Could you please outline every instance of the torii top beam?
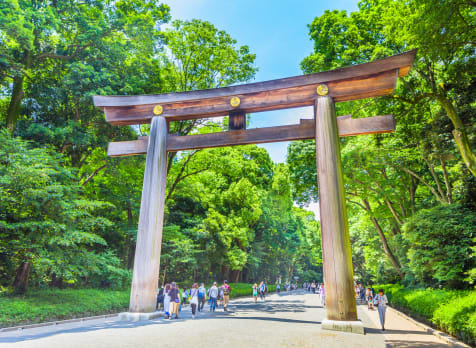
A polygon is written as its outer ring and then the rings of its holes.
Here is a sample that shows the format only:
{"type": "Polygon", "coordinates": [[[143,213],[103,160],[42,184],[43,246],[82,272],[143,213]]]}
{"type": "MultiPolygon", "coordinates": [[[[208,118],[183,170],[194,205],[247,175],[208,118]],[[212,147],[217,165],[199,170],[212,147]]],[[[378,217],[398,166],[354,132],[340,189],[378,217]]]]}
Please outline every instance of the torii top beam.
{"type": "Polygon", "coordinates": [[[347,101],[387,95],[392,93],[398,77],[405,76],[408,72],[415,58],[416,50],[412,50],[401,54],[363,64],[317,73],[261,82],[212,89],[154,95],[128,96],[93,96],[94,104],[104,110],[107,121],[114,125],[126,125],[150,123],[155,114],[163,116],[169,121],[184,120],[228,115],[235,111],[246,113],[314,105],[316,97],[316,88],[322,84],[327,85],[329,94],[335,102],[347,101]]]}

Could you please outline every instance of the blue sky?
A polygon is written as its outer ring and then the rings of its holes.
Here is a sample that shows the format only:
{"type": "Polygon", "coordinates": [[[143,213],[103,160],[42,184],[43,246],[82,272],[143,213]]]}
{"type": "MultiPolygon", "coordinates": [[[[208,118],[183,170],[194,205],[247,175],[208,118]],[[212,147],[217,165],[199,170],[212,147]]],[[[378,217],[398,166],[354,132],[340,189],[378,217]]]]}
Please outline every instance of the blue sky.
{"type": "MultiPolygon", "coordinates": [[[[256,75],[255,82],[298,75],[302,74],[299,64],[303,58],[312,52],[313,44],[309,38],[307,25],[311,23],[314,17],[322,15],[325,10],[344,9],[349,12],[357,10],[358,0],[334,0],[330,1],[316,0],[283,0],[279,1],[241,0],[164,0],[171,8],[172,18],[184,20],[195,18],[209,21],[219,29],[224,30],[237,40],[239,45],[249,45],[251,52],[256,54],[256,65],[259,70],[256,75]]],[[[252,114],[249,128],[265,127],[297,123],[300,118],[312,118],[312,108],[307,108],[293,109],[252,114]]],[[[268,150],[273,162],[285,162],[287,143],[273,143],[260,145],[268,150]]]]}

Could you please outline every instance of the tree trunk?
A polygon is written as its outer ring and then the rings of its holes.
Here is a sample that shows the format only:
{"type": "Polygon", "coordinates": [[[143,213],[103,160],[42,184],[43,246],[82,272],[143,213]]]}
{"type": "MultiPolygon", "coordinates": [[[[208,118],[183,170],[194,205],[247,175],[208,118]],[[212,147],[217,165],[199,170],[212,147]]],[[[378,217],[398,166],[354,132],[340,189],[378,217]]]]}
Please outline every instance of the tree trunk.
{"type": "Polygon", "coordinates": [[[16,272],[15,281],[14,279],[13,287],[15,288],[15,292],[20,293],[24,293],[26,290],[29,277],[30,271],[31,266],[29,262],[22,262],[18,268],[16,272]]]}
{"type": "Polygon", "coordinates": [[[169,260],[167,259],[166,259],[164,267],[164,271],[163,276],[162,283],[165,287],[166,282],[165,284],[166,278],[167,268],[169,260]]]}
{"type": "Polygon", "coordinates": [[[470,147],[470,143],[463,123],[457,112],[456,108],[446,96],[439,94],[437,98],[441,105],[452,122],[455,128],[452,132],[453,135],[464,162],[467,167],[473,175],[476,176],[476,156],[472,152],[470,147]]]}
{"type": "Polygon", "coordinates": [[[401,279],[404,279],[404,275],[401,269],[401,266],[396,258],[393,254],[389,246],[385,235],[381,227],[376,218],[372,216],[371,208],[369,203],[368,201],[364,199],[363,202],[366,208],[366,209],[370,216],[370,218],[376,229],[382,244],[385,253],[390,260],[394,268],[399,275],[401,279]]]}
{"type": "Polygon", "coordinates": [[[9,105],[7,110],[6,121],[7,128],[12,132],[20,115],[21,107],[21,102],[24,97],[24,92],[23,88],[25,76],[25,71],[29,69],[31,64],[32,57],[30,51],[25,50],[23,54],[22,61],[23,67],[21,75],[14,77],[13,82],[13,86],[12,93],[9,105]]]}
{"type": "Polygon", "coordinates": [[[62,289],[64,288],[63,279],[62,277],[57,277],[55,272],[52,273],[51,281],[49,285],[51,287],[56,287],[62,289]]]}
{"type": "Polygon", "coordinates": [[[449,180],[448,174],[445,163],[441,155],[440,156],[440,162],[441,164],[444,177],[447,194],[447,198],[449,203],[452,204],[453,202],[452,193],[452,189],[451,184],[449,180]]]}
{"type": "Polygon", "coordinates": [[[241,274],[240,270],[233,270],[232,273],[232,281],[233,283],[237,283],[239,280],[240,272],[241,274]]]}

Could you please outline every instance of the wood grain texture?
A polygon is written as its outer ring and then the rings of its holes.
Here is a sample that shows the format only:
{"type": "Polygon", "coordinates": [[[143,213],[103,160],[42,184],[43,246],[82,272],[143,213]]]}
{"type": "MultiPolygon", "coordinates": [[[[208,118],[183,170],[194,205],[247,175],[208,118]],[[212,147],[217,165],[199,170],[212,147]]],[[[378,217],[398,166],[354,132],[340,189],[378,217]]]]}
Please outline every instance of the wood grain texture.
{"type": "Polygon", "coordinates": [[[229,113],[229,130],[239,130],[246,129],[246,113],[242,111],[234,111],[229,113]]]}
{"type": "MultiPolygon", "coordinates": [[[[237,95],[241,101],[239,108],[235,108],[230,105],[231,96],[218,97],[163,103],[163,113],[160,115],[165,117],[170,121],[185,120],[198,118],[224,116],[232,112],[250,113],[313,105],[315,99],[317,95],[316,90],[319,83],[288,88],[272,89],[267,91],[253,92],[237,95]]],[[[326,82],[329,90],[329,95],[333,97],[335,101],[346,101],[372,97],[376,97],[391,94],[395,86],[398,75],[398,69],[393,69],[384,72],[341,80],[326,82]]],[[[127,106],[108,106],[103,108],[107,122],[116,125],[124,125],[148,123],[154,115],[153,111],[155,104],[142,104],[127,106]]]]}
{"type": "Polygon", "coordinates": [[[353,272],[350,242],[341,159],[337,125],[333,100],[328,96],[319,96],[316,101],[315,112],[316,163],[317,167],[322,249],[324,280],[326,300],[326,315],[328,320],[351,321],[357,320],[357,312],[355,294],[353,284],[353,272]]]}
{"type": "Polygon", "coordinates": [[[298,87],[306,85],[312,85],[347,79],[352,79],[397,69],[399,69],[399,76],[403,76],[407,74],[416,56],[416,49],[408,52],[363,64],[341,68],[329,71],[261,82],[245,84],[236,86],[212,89],[154,95],[124,96],[93,96],[94,103],[98,107],[121,106],[127,106],[153,104],[163,104],[218,97],[232,96],[243,94],[264,92],[277,89],[282,89],[298,87]]]}
{"type": "MultiPolygon", "coordinates": [[[[243,130],[236,130],[225,132],[184,136],[168,135],[167,140],[167,151],[177,151],[228,146],[251,144],[310,139],[315,138],[314,119],[305,119],[298,125],[292,125],[243,130]]],[[[352,119],[350,115],[337,117],[337,121],[339,136],[349,136],[365,134],[387,133],[395,130],[394,115],[387,115],[356,119],[352,119]]],[[[108,148],[108,155],[113,157],[143,154],[147,152],[148,137],[141,137],[143,138],[135,141],[113,142],[109,143],[108,148]]]]}
{"type": "Polygon", "coordinates": [[[155,312],[161,249],[167,168],[166,138],[167,134],[166,119],[157,115],[152,121],[148,146],[142,193],[141,205],[134,262],[129,311],[136,313],[148,313],[155,312]]]}

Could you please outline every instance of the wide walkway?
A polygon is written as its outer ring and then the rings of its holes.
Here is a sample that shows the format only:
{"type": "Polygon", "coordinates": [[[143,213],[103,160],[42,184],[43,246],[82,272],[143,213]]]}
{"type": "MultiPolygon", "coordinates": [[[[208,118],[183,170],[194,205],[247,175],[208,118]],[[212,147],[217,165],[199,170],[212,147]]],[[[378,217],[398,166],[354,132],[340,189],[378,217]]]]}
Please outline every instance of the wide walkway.
{"type": "Polygon", "coordinates": [[[318,295],[314,295],[303,291],[296,291],[289,293],[274,294],[256,305],[251,298],[242,298],[231,302],[228,313],[220,309],[216,313],[203,312],[193,321],[189,310],[183,310],[180,319],[171,321],[162,319],[132,323],[119,321],[113,318],[29,329],[20,331],[0,333],[0,346],[45,348],[66,347],[206,347],[226,346],[235,348],[242,347],[363,347],[367,348],[390,347],[448,347],[442,341],[417,326],[388,311],[387,330],[383,333],[377,328],[378,318],[377,312],[369,312],[365,306],[359,306],[359,315],[366,328],[366,335],[361,335],[321,330],[321,322],[325,317],[325,310],[321,307],[318,295]]]}

